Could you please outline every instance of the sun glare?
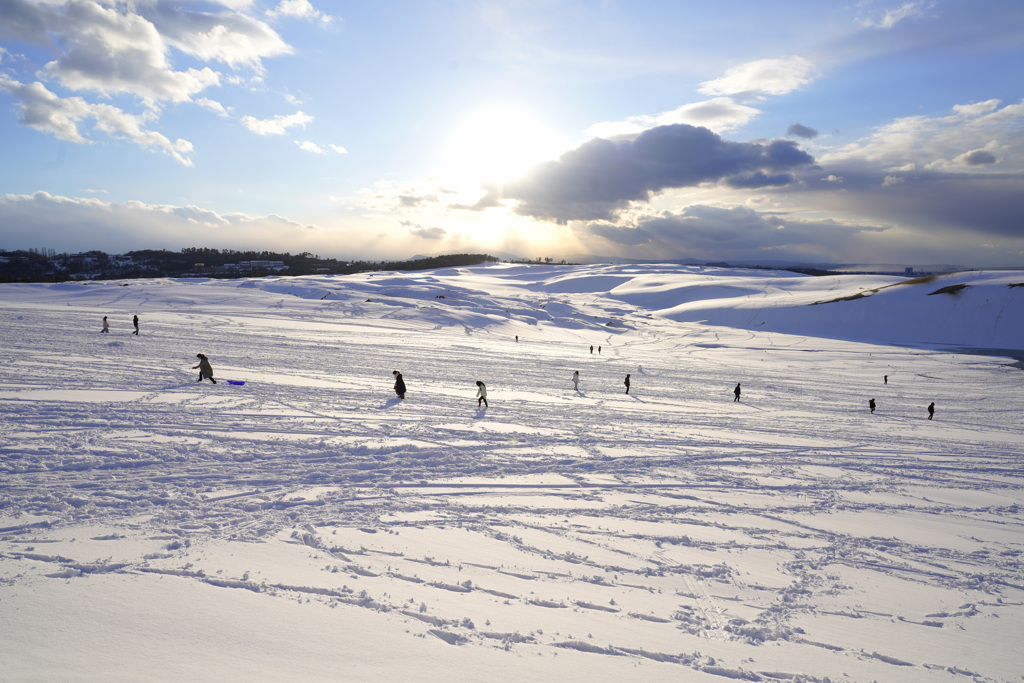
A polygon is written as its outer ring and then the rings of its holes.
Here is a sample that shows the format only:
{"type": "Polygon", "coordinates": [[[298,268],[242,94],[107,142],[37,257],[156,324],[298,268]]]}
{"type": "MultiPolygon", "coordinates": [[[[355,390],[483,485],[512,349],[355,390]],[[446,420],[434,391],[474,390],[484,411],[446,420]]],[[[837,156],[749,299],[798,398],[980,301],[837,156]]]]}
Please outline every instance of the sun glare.
{"type": "Polygon", "coordinates": [[[492,181],[508,180],[520,175],[535,164],[553,157],[558,149],[554,134],[528,110],[514,106],[491,106],[470,112],[457,123],[452,137],[445,150],[445,166],[448,171],[463,177],[472,177],[477,180],[492,181]]]}

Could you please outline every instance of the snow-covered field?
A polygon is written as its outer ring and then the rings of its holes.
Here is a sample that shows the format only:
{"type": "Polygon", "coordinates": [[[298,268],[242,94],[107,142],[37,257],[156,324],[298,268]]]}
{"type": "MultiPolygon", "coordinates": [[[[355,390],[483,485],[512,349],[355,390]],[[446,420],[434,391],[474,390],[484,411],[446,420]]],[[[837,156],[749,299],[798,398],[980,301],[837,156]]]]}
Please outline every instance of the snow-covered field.
{"type": "Polygon", "coordinates": [[[239,280],[153,280],[0,286],[0,680],[265,680],[1024,681],[1024,374],[1008,353],[1024,354],[1024,272],[966,273],[915,281],[875,276],[803,277],[788,273],[657,266],[490,266],[413,273],[239,280]],[[210,357],[218,383],[196,383],[199,351],[210,357]],[[391,390],[393,369],[402,370],[410,393],[403,402],[391,390]],[[477,409],[475,380],[487,382],[490,407],[477,409]],[[111,334],[99,334],[103,315],[110,316],[111,334]]]}

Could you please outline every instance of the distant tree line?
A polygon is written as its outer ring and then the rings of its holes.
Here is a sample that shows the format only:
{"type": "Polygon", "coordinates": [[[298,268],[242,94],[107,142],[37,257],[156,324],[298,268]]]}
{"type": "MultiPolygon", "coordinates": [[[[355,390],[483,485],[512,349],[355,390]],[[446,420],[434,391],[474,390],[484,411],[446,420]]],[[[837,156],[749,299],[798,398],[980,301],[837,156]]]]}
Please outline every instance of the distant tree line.
{"type": "Polygon", "coordinates": [[[138,250],[116,255],[94,250],[75,254],[57,254],[50,250],[0,250],[0,282],[55,282],[73,280],[92,280],[167,277],[202,277],[227,278],[270,275],[348,274],[371,271],[417,270],[467,266],[500,261],[496,257],[485,254],[455,254],[391,262],[379,262],[326,258],[307,252],[296,254],[265,251],[244,251],[190,247],[177,252],[166,250],[138,250]]]}

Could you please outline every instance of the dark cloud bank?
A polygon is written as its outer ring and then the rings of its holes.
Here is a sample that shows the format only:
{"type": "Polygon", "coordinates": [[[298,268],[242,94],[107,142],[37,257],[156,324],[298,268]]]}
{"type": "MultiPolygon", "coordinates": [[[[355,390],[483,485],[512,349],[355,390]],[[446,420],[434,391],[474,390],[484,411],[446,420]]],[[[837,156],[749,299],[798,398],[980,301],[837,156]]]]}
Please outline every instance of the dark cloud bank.
{"type": "Polygon", "coordinates": [[[741,207],[726,208],[694,204],[677,213],[668,213],[642,218],[633,228],[601,222],[582,223],[573,228],[583,238],[599,237],[614,245],[632,250],[645,258],[658,258],[667,254],[707,259],[748,259],[779,258],[798,261],[809,260],[834,259],[843,253],[859,253],[861,241],[867,236],[884,232],[888,228],[861,224],[842,224],[828,219],[811,221],[799,220],[783,215],[764,213],[741,207]]]}
{"type": "MultiPolygon", "coordinates": [[[[544,221],[575,224],[573,230],[586,241],[595,238],[635,257],[762,258],[769,255],[793,260],[887,262],[897,259],[925,262],[949,261],[952,254],[981,263],[1020,259],[1020,217],[1024,212],[1024,193],[1020,192],[1021,173],[977,172],[1000,161],[990,152],[976,149],[958,157],[959,168],[893,172],[889,165],[865,159],[849,159],[823,167],[795,141],[729,142],[705,128],[681,124],[652,128],[632,138],[593,139],[555,160],[534,167],[524,178],[490,189],[478,208],[497,205],[501,200],[516,200],[515,212],[544,221]],[[799,193],[807,218],[750,209],[694,205],[677,211],[626,218],[621,214],[633,202],[644,203],[663,190],[711,184],[740,190],[799,193]],[[843,219],[822,218],[830,214],[843,219]]],[[[818,132],[795,123],[788,134],[812,139],[818,132]]]]}
{"type": "Polygon", "coordinates": [[[816,138],[819,134],[818,131],[810,127],[797,123],[790,125],[787,130],[787,134],[808,139],[816,138]]]}
{"type": "Polygon", "coordinates": [[[631,139],[616,140],[594,139],[550,162],[536,166],[525,178],[490,189],[480,206],[493,206],[501,199],[518,199],[517,213],[563,224],[571,220],[610,220],[633,201],[646,201],[664,189],[694,186],[709,182],[722,182],[736,188],[760,188],[784,186],[795,181],[791,171],[814,164],[814,158],[789,140],[775,140],[767,143],[726,141],[708,129],[684,124],[676,124],[650,129],[631,139]]]}

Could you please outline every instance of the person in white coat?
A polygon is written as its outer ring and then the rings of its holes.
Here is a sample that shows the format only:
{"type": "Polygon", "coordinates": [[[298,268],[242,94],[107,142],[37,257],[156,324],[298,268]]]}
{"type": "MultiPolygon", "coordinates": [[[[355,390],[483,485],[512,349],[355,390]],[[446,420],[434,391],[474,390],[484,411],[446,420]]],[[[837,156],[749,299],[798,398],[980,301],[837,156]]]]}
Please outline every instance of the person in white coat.
{"type": "Polygon", "coordinates": [[[478,391],[477,395],[478,401],[478,407],[482,405],[485,407],[489,407],[487,400],[487,392],[486,385],[481,381],[476,381],[476,385],[478,386],[478,391]]]}
{"type": "Polygon", "coordinates": [[[579,389],[579,372],[575,370],[572,376],[572,381],[574,385],[574,388],[578,393],[579,389]]]}

